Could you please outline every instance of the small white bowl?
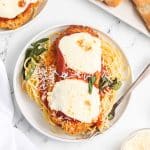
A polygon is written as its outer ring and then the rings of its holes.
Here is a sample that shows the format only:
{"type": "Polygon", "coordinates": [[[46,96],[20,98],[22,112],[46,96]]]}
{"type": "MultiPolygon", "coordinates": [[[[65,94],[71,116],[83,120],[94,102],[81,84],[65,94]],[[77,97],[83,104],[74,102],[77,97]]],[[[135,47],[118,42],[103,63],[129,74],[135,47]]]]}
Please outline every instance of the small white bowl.
{"type": "MultiPolygon", "coordinates": [[[[13,81],[15,97],[16,97],[16,101],[22,113],[29,123],[36,129],[40,132],[48,137],[58,140],[67,142],[71,142],[84,141],[83,137],[77,136],[70,136],[65,134],[60,128],[56,126],[54,127],[48,124],[43,117],[41,112],[39,108],[34,102],[29,100],[29,98],[26,93],[22,90],[21,83],[21,74],[24,60],[25,56],[26,49],[30,46],[30,44],[44,37],[46,37],[53,34],[54,33],[59,32],[67,28],[70,25],[58,25],[60,26],[56,26],[49,28],[35,36],[31,41],[30,40],[22,51],[17,61],[14,72],[14,76],[13,81]]],[[[114,124],[121,116],[126,108],[129,101],[130,95],[126,100],[122,102],[122,104],[118,107],[116,115],[114,119],[110,122],[110,126],[114,125],[114,124]]],[[[117,47],[117,48],[121,53],[124,59],[125,63],[129,68],[130,73],[131,71],[128,61],[118,45],[111,39],[105,34],[101,32],[97,29],[93,27],[91,28],[93,28],[98,32],[105,38],[109,41],[115,46],[117,47]]],[[[130,75],[129,79],[125,84],[124,82],[123,91],[120,92],[122,93],[119,93],[118,97],[120,97],[125,89],[129,87],[129,86],[132,82],[132,76],[130,75]]],[[[102,134],[98,137],[102,137],[103,134],[102,134]]]]}
{"type": "Polygon", "coordinates": [[[20,30],[26,28],[34,22],[39,15],[40,14],[41,14],[44,9],[45,8],[47,3],[48,3],[48,0],[45,0],[41,6],[40,7],[38,11],[34,17],[30,19],[30,20],[20,27],[16,29],[12,30],[6,29],[0,29],[0,34],[9,34],[20,30]]]}
{"type": "Polygon", "coordinates": [[[142,128],[144,129],[140,129],[133,132],[126,138],[121,147],[121,150],[124,150],[124,147],[126,143],[138,134],[144,132],[142,131],[147,131],[145,132],[149,131],[150,133],[150,128],[142,128]]]}

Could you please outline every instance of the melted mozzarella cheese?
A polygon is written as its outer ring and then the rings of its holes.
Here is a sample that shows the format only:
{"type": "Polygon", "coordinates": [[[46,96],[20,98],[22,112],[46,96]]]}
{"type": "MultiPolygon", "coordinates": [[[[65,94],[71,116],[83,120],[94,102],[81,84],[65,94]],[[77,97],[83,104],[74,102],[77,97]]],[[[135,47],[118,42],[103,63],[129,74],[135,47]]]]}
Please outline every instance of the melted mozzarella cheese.
{"type": "Polygon", "coordinates": [[[83,33],[78,33],[72,34],[68,36],[64,36],[60,41],[59,44],[59,48],[62,53],[66,63],[68,67],[77,71],[79,71],[89,73],[95,73],[96,71],[100,71],[101,67],[101,40],[98,38],[93,36],[88,33],[82,32],[83,33]]]}
{"type": "Polygon", "coordinates": [[[48,93],[48,97],[49,107],[53,110],[60,111],[64,113],[66,115],[74,119],[81,121],[81,122],[90,123],[93,121],[96,121],[100,112],[100,101],[99,90],[95,87],[93,87],[92,94],[89,94],[88,91],[88,83],[85,82],[81,80],[66,79],[56,83],[54,87],[53,91],[48,93]]]}
{"type": "Polygon", "coordinates": [[[16,17],[18,15],[25,11],[29,4],[32,3],[34,3],[38,0],[24,0],[25,2],[25,6],[21,7],[19,5],[19,1],[21,0],[0,0],[0,17],[5,18],[11,19],[16,17]]]}

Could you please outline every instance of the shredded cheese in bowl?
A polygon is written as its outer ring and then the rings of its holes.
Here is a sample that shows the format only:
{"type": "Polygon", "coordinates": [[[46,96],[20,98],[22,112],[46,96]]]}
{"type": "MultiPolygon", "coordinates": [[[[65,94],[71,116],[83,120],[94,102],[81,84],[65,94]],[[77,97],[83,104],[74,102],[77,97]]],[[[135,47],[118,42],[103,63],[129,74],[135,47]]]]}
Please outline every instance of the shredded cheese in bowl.
{"type": "Polygon", "coordinates": [[[150,150],[150,129],[141,129],[143,130],[139,130],[134,134],[130,137],[129,138],[123,145],[121,150],[150,150]]]}

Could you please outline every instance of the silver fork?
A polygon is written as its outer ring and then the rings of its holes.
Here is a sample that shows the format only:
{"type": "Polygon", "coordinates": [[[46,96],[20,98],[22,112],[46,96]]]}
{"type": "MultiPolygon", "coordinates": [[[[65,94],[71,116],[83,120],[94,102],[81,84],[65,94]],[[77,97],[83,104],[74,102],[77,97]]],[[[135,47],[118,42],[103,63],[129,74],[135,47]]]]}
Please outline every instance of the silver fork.
{"type": "MultiPolygon", "coordinates": [[[[150,65],[149,63],[146,67],[138,77],[131,85],[126,91],[119,99],[113,106],[112,109],[109,114],[110,115],[112,116],[110,120],[111,120],[113,119],[115,115],[116,109],[123,100],[137,87],[141,81],[143,81],[149,74],[150,76],[150,65]]],[[[89,134],[85,136],[84,135],[84,139],[90,139],[100,134],[102,132],[98,131],[94,131],[96,132],[89,134]]]]}

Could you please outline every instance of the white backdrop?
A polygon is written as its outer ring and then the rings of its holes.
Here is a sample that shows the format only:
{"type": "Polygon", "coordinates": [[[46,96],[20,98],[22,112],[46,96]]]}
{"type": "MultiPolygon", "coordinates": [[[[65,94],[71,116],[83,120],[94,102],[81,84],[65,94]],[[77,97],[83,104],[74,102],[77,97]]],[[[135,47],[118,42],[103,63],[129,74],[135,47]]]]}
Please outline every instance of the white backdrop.
{"type": "MultiPolygon", "coordinates": [[[[67,24],[65,23],[73,24],[77,23],[93,25],[97,27],[102,31],[106,33],[114,39],[122,48],[128,59],[132,69],[134,78],[136,78],[139,73],[148,62],[150,62],[150,41],[147,37],[115,18],[111,16],[85,0],[48,0],[48,3],[44,11],[37,17],[33,23],[26,28],[22,29],[15,33],[1,36],[0,37],[3,41],[2,46],[3,51],[7,51],[6,60],[6,65],[9,76],[9,79],[12,86],[12,79],[14,67],[17,59],[22,49],[29,40],[35,35],[39,32],[51,26],[59,24],[67,24]]],[[[149,90],[150,78],[149,76],[133,93],[129,104],[127,109],[124,114],[114,127],[108,131],[104,134],[95,138],[91,141],[83,143],[66,143],[55,141],[46,137],[42,135],[30,126],[21,114],[17,107],[16,108],[14,123],[17,128],[21,129],[32,142],[41,150],[78,150],[76,149],[85,150],[89,150],[93,149],[98,150],[119,150],[121,144],[126,137],[131,132],[140,128],[150,127],[150,94],[149,90]]],[[[12,97],[13,95],[13,89],[12,91],[12,97]]]]}

